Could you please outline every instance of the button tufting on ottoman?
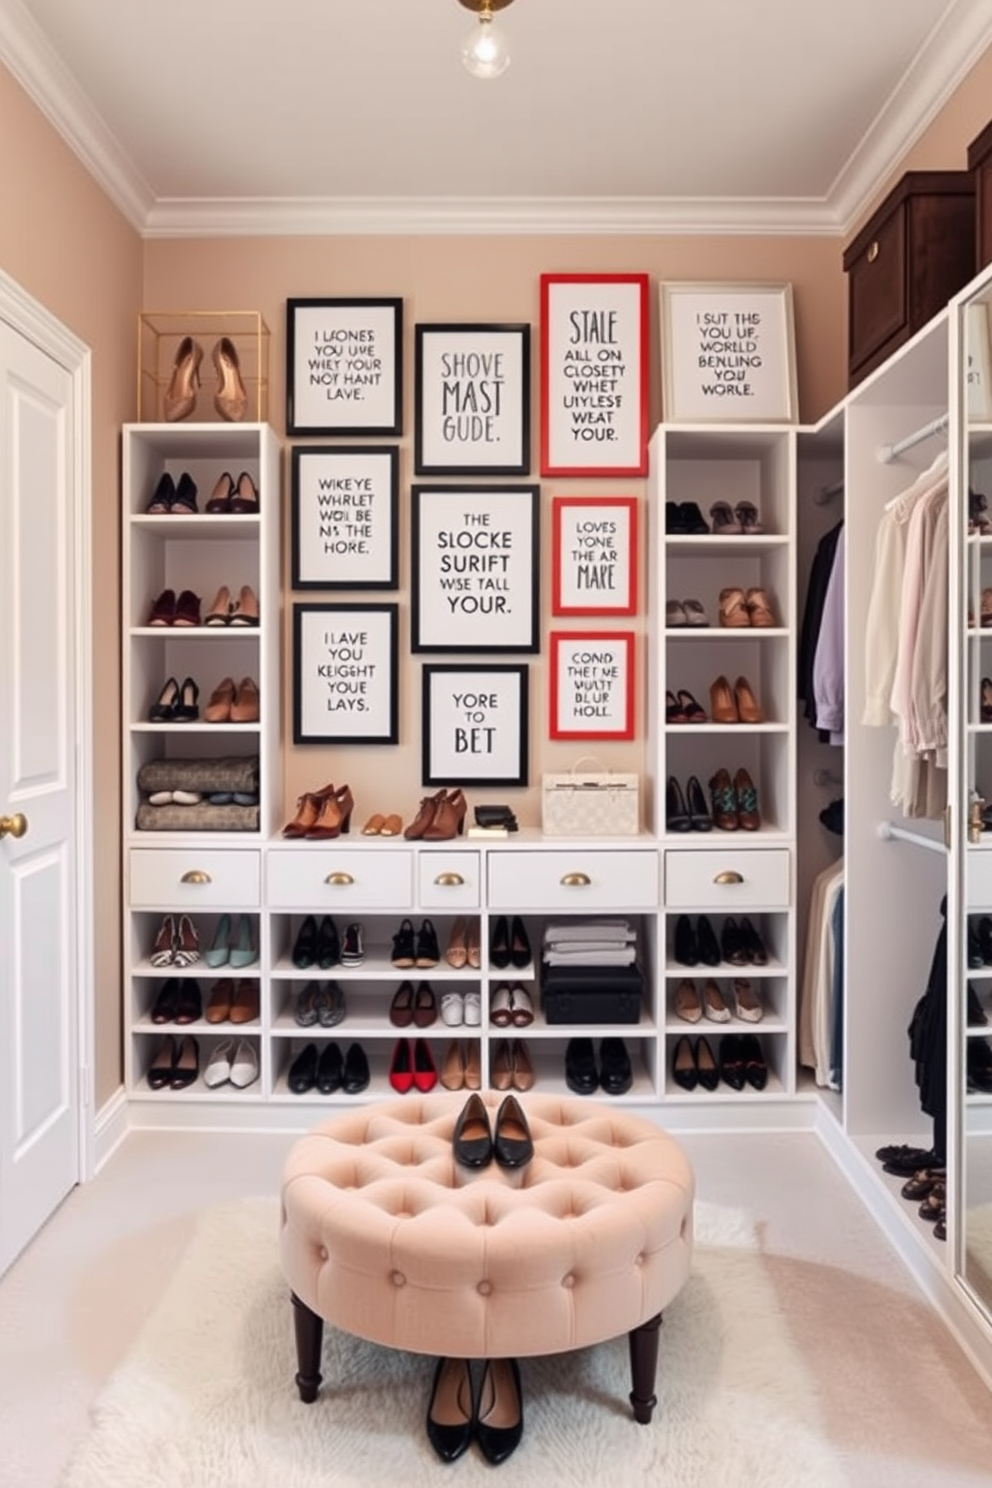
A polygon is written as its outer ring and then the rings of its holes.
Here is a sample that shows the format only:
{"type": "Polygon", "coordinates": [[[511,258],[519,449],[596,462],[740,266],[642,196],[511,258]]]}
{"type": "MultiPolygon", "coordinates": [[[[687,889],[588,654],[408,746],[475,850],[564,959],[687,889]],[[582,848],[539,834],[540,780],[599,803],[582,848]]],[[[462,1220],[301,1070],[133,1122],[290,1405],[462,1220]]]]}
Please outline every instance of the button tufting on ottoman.
{"type": "MultiPolygon", "coordinates": [[[[532,1161],[514,1173],[493,1165],[480,1171],[465,1171],[453,1159],[450,1139],[465,1097],[443,1093],[361,1108],[328,1121],[295,1144],[286,1161],[282,1181],[281,1263],[296,1305],[300,1397],[317,1397],[322,1321],[379,1344],[438,1357],[497,1358],[562,1353],[629,1332],[634,1380],[632,1402],[637,1420],[650,1419],[660,1313],[685,1284],[691,1263],[694,1180],[688,1160],[674,1139],[646,1119],[581,1100],[533,1097],[522,1099],[536,1150],[532,1161]]],[[[498,1092],[485,1092],[491,1122],[502,1099],[498,1092]]]]}

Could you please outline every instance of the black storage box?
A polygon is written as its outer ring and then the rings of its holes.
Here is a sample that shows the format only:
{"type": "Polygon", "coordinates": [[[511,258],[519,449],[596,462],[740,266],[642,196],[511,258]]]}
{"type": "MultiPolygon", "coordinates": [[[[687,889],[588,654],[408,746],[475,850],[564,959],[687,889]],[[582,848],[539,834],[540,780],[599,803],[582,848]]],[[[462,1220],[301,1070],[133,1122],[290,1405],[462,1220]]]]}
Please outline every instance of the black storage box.
{"type": "Polygon", "coordinates": [[[967,162],[974,179],[976,195],[976,272],[992,262],[992,121],[968,146],[967,162]]]}
{"type": "Polygon", "coordinates": [[[635,1024],[640,1021],[643,996],[643,974],[637,966],[545,966],[542,972],[542,1005],[547,1024],[554,1025],[635,1024]]]}

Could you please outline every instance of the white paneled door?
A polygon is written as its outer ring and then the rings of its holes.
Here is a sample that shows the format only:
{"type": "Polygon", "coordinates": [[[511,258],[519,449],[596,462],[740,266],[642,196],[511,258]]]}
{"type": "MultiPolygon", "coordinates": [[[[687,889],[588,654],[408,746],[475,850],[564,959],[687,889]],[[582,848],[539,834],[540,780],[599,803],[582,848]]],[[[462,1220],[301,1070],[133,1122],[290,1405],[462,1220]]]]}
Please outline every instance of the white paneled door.
{"type": "Polygon", "coordinates": [[[0,285],[0,830],[0,1273],[8,1266],[80,1178],[79,1051],[79,921],[81,897],[78,863],[79,759],[75,630],[78,619],[74,527],[79,431],[72,372],[5,318],[0,285]]]}

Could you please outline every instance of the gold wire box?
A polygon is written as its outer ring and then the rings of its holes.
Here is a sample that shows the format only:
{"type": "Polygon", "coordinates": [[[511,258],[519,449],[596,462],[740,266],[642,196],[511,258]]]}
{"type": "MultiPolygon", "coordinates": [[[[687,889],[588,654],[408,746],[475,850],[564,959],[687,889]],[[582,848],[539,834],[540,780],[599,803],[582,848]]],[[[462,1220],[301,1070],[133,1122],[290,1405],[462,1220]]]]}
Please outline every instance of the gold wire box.
{"type": "Polygon", "coordinates": [[[165,422],[165,403],[182,342],[189,336],[202,350],[196,406],[185,417],[197,422],[227,421],[215,404],[214,396],[219,383],[212,353],[222,338],[227,338],[235,349],[247,400],[244,422],[268,421],[269,361],[270,331],[259,311],[191,311],[163,312],[140,312],[138,321],[137,390],[137,422],[165,422]]]}

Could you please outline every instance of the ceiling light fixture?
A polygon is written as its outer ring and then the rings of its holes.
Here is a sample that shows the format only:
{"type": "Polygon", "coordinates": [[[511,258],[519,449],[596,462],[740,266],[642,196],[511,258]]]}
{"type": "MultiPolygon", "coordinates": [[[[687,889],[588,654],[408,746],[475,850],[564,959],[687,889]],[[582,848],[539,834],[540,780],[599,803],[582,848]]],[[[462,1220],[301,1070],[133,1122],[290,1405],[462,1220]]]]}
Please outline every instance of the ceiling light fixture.
{"type": "Polygon", "coordinates": [[[478,23],[464,43],[462,50],[462,60],[467,70],[475,77],[485,80],[496,78],[506,71],[510,63],[510,55],[507,42],[500,28],[494,24],[493,14],[511,4],[513,0],[458,0],[463,6],[478,15],[478,23]]]}

